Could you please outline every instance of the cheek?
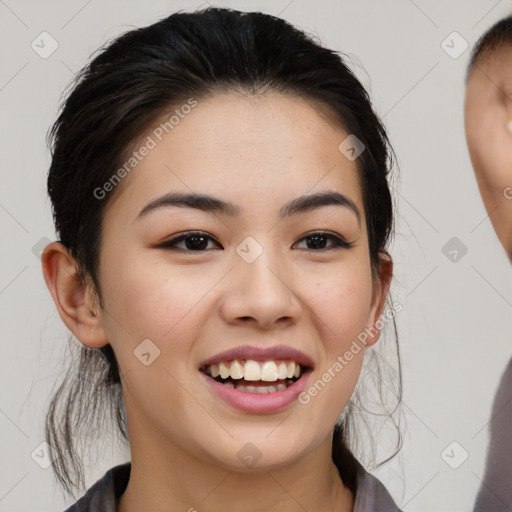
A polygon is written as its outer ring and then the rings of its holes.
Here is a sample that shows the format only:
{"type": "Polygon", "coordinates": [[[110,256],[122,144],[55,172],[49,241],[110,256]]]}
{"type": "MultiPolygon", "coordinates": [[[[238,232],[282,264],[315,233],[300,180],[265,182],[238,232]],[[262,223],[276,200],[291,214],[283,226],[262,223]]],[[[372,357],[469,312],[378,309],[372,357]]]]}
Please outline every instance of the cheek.
{"type": "Polygon", "coordinates": [[[186,347],[188,338],[192,339],[194,335],[192,328],[195,310],[199,312],[201,301],[216,284],[216,276],[206,273],[193,272],[192,266],[177,267],[173,269],[172,265],[146,261],[141,257],[131,259],[127,256],[115,265],[106,280],[105,292],[109,299],[108,307],[116,321],[108,323],[114,334],[122,337],[124,343],[128,331],[134,347],[143,340],[149,338],[162,348],[176,339],[180,340],[178,346],[172,348],[177,350],[186,347]]]}
{"type": "Polygon", "coordinates": [[[308,305],[313,313],[316,329],[321,337],[322,349],[318,356],[319,364],[315,369],[314,376],[299,398],[299,402],[313,411],[304,419],[312,429],[322,431],[317,422],[321,416],[323,425],[334,424],[349,400],[355,388],[360,375],[364,356],[364,349],[357,337],[367,329],[371,305],[371,281],[353,272],[340,275],[336,278],[318,282],[309,291],[311,301],[308,305]]]}
{"type": "Polygon", "coordinates": [[[511,165],[512,161],[512,135],[506,127],[507,119],[505,110],[497,105],[490,103],[481,104],[468,114],[466,125],[469,151],[474,169],[480,184],[489,191],[495,193],[501,193],[504,187],[509,186],[512,181],[511,165]]]}
{"type": "Polygon", "coordinates": [[[335,272],[331,270],[325,273],[323,277],[317,276],[314,286],[306,288],[305,296],[309,306],[316,316],[312,320],[317,322],[317,329],[322,335],[330,351],[344,350],[345,346],[351,342],[367,325],[371,307],[372,291],[372,283],[369,269],[364,269],[362,267],[354,266],[335,272]]]}

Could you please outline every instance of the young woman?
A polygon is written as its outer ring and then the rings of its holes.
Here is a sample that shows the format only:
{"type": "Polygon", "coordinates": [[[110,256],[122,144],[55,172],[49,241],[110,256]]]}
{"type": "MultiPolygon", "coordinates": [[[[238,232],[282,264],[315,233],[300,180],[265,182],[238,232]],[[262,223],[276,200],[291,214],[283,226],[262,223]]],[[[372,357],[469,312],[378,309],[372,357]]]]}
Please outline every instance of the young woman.
{"type": "MultiPolygon", "coordinates": [[[[42,257],[43,274],[62,320],[82,345],[78,372],[66,397],[64,383],[52,402],[47,420],[47,440],[56,459],[52,466],[59,481],[69,493],[82,473],[74,444],[80,428],[89,433],[92,416],[113,407],[121,433],[130,444],[131,462],[113,467],[69,511],[119,512],[198,510],[391,512],[399,510],[382,483],[364,469],[351,448],[357,444],[352,411],[365,353],[379,338],[384,316],[394,319],[386,305],[393,267],[387,248],[392,229],[393,209],[387,178],[392,163],[390,142],[365,90],[337,53],[323,47],[282,19],[263,14],[211,8],[193,13],[179,12],[150,26],[128,32],[106,47],[81,73],[52,130],[52,161],[47,182],[59,241],[47,245],[42,257]],[[65,398],[62,418],[56,405],[65,398]]],[[[401,397],[400,373],[396,395],[401,397]]]]}

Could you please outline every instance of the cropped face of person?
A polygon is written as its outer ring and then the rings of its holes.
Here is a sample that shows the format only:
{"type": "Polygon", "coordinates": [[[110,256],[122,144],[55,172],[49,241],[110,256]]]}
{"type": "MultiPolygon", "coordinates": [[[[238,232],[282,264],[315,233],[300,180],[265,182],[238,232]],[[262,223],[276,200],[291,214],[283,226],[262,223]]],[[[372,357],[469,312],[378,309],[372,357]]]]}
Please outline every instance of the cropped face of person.
{"type": "Polygon", "coordinates": [[[470,157],[477,180],[481,195],[493,226],[510,259],[512,259],[512,45],[505,45],[493,51],[476,62],[469,76],[466,89],[465,104],[465,130],[470,157]]]}
{"type": "MultiPolygon", "coordinates": [[[[139,146],[153,146],[120,186],[104,216],[99,272],[104,308],[89,325],[66,322],[83,344],[96,347],[111,343],[119,365],[127,413],[133,466],[151,468],[153,474],[198,471],[205,467],[231,471],[240,474],[289,468],[283,486],[301,495],[313,492],[309,487],[300,488],[310,469],[325,477],[333,468],[331,457],[332,430],[356,386],[365,350],[353,350],[351,359],[333,369],[363,330],[373,327],[383,307],[391,275],[391,260],[383,259],[380,278],[372,279],[363,197],[356,161],[349,160],[337,147],[349,134],[323,114],[319,105],[294,97],[270,93],[258,98],[223,92],[200,102],[159,141],[153,127],[141,137],[139,146]],[[171,194],[210,196],[199,204],[188,201],[173,205],[160,199],[171,194]],[[331,376],[323,388],[308,400],[299,400],[299,393],[305,392],[329,370],[331,376]],[[233,388],[243,374],[245,389],[233,388]],[[230,370],[228,385],[219,382],[230,370]]],[[[205,492],[219,480],[197,479],[195,486],[205,492]]],[[[367,337],[368,346],[378,341],[378,333],[367,337]]]]}

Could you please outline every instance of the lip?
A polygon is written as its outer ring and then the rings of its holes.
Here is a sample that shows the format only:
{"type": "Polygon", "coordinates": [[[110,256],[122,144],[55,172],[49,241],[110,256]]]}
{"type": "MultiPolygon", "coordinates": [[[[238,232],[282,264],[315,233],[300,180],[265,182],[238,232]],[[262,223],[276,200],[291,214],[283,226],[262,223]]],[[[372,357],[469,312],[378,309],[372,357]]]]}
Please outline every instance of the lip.
{"type": "Polygon", "coordinates": [[[301,364],[309,368],[314,368],[314,362],[308,355],[294,348],[284,345],[279,345],[271,347],[252,346],[248,345],[234,348],[215,355],[202,362],[199,368],[203,368],[204,366],[218,363],[222,361],[241,360],[247,360],[249,359],[257,361],[276,360],[292,360],[301,364]]]}
{"type": "MultiPolygon", "coordinates": [[[[305,388],[313,370],[310,368],[296,381],[284,390],[261,394],[241,391],[229,387],[218,382],[203,372],[199,371],[201,378],[215,395],[231,406],[243,411],[251,413],[275,413],[284,410],[294,402],[305,388]]],[[[272,382],[267,384],[271,386],[272,382]]]]}

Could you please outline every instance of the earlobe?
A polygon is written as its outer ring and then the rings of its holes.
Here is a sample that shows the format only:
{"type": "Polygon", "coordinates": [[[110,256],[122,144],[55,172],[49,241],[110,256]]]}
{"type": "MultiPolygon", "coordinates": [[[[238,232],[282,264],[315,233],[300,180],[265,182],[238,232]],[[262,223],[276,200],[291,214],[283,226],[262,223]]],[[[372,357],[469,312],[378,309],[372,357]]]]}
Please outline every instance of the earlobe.
{"type": "Polygon", "coordinates": [[[383,312],[390,286],[393,270],[393,262],[391,256],[385,252],[380,252],[379,274],[376,279],[371,311],[369,317],[369,323],[367,327],[367,332],[368,336],[366,340],[366,345],[370,346],[376,343],[379,339],[382,327],[382,321],[380,317],[383,312]]]}
{"type": "Polygon", "coordinates": [[[102,318],[98,312],[94,302],[90,287],[82,282],[77,272],[72,258],[65,247],[59,242],[51,242],[43,251],[41,261],[44,278],[61,318],[68,328],[82,344],[95,348],[108,344],[109,340],[104,329],[102,318]]]}

